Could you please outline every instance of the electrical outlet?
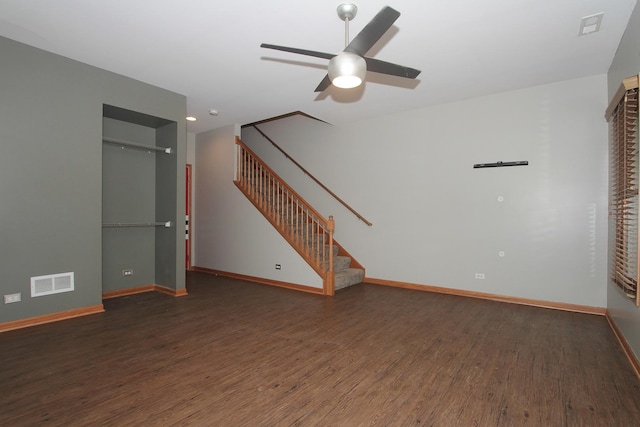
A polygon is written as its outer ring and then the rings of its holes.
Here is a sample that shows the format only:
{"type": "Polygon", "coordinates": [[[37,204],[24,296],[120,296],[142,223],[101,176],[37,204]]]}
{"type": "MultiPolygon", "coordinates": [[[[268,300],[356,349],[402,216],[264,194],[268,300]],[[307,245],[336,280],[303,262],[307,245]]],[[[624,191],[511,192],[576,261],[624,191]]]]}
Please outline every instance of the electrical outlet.
{"type": "Polygon", "coordinates": [[[275,269],[277,270],[281,270],[281,264],[275,264],[275,269]]]}
{"type": "Polygon", "coordinates": [[[21,293],[13,293],[15,294],[10,294],[4,295],[4,303],[7,304],[11,303],[20,302],[21,300],[21,293]]]}
{"type": "Polygon", "coordinates": [[[133,269],[126,269],[122,270],[122,276],[132,276],[133,274],[133,269]]]}
{"type": "Polygon", "coordinates": [[[483,273],[475,273],[475,279],[485,279],[485,274],[483,273]]]}

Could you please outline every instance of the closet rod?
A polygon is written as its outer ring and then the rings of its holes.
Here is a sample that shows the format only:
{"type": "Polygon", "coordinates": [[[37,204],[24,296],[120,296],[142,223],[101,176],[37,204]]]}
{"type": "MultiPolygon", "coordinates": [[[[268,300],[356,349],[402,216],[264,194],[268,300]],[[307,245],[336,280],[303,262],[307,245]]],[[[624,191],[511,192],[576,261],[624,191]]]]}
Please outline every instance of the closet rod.
{"type": "Polygon", "coordinates": [[[172,152],[171,148],[165,147],[148,146],[143,144],[140,144],[123,140],[120,140],[115,138],[103,137],[103,142],[131,147],[147,150],[152,150],[162,152],[169,154],[172,152]]]}
{"type": "Polygon", "coordinates": [[[167,228],[171,228],[171,221],[164,222],[157,222],[135,223],[103,223],[102,226],[105,227],[111,227],[115,228],[122,227],[151,227],[162,226],[167,228]]]}

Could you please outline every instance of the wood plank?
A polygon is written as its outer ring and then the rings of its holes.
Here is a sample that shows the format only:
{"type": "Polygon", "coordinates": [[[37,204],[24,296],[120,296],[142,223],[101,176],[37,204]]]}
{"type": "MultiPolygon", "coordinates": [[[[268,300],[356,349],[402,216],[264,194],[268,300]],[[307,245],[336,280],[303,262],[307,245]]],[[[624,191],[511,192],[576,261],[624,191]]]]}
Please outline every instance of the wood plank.
{"type": "Polygon", "coordinates": [[[178,299],[155,291],[104,300],[105,313],[0,333],[0,425],[221,425],[236,426],[325,425],[330,426],[375,425],[385,426],[520,425],[637,425],[640,418],[640,382],[604,317],[479,299],[364,284],[338,291],[333,298],[196,272],[187,273],[187,295],[178,299]]]}

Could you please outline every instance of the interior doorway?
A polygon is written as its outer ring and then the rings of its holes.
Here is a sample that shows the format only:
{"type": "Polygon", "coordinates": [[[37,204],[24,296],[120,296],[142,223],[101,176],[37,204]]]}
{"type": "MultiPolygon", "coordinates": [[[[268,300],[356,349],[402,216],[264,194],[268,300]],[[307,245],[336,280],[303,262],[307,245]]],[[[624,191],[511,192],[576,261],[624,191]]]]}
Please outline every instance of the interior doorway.
{"type": "Polygon", "coordinates": [[[187,163],[186,168],[186,198],[185,229],[185,252],[186,256],[185,263],[185,269],[190,271],[191,267],[191,228],[190,224],[191,220],[191,206],[192,172],[192,165],[187,163]]]}

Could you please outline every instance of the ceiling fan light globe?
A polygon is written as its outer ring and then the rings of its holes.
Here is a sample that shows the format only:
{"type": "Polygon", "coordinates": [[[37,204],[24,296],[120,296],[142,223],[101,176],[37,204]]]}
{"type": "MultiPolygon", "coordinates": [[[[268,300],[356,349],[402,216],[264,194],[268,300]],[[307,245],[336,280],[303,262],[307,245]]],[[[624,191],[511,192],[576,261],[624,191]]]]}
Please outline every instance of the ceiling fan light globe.
{"type": "Polygon", "coordinates": [[[328,75],[333,85],[340,88],[351,88],[359,86],[365,78],[366,72],[366,63],[364,59],[358,55],[348,52],[342,52],[330,60],[328,67],[328,75]]]}
{"type": "Polygon", "coordinates": [[[362,79],[355,76],[340,76],[335,78],[332,82],[333,85],[339,88],[347,89],[357,87],[362,83],[362,79]]]}

